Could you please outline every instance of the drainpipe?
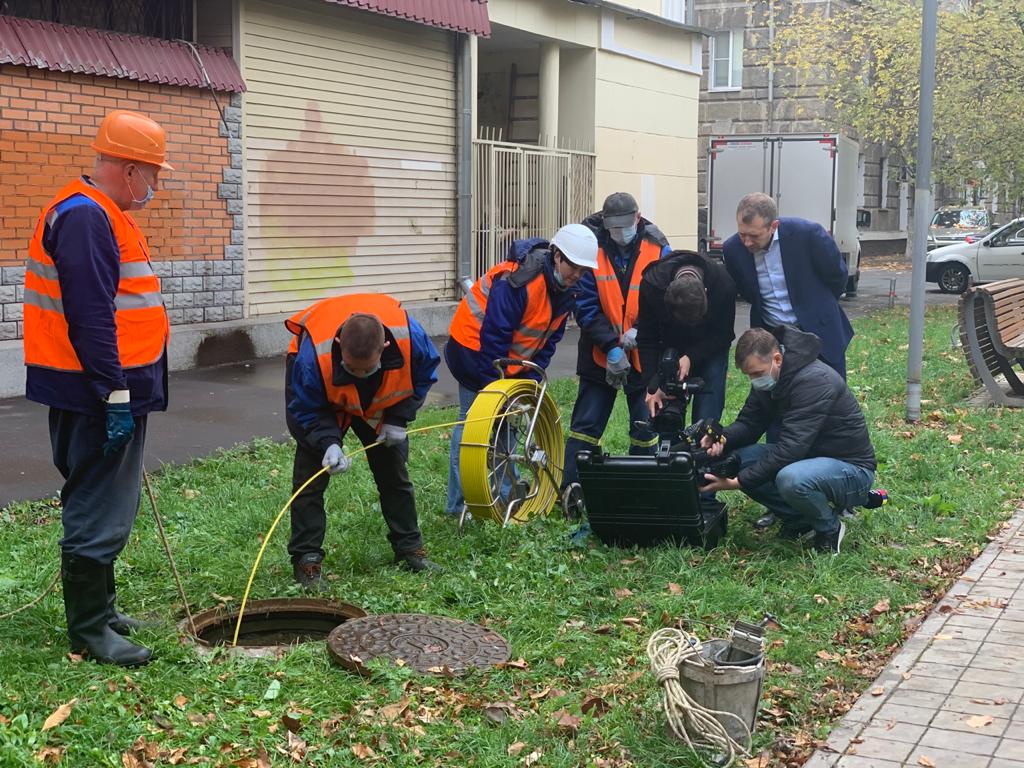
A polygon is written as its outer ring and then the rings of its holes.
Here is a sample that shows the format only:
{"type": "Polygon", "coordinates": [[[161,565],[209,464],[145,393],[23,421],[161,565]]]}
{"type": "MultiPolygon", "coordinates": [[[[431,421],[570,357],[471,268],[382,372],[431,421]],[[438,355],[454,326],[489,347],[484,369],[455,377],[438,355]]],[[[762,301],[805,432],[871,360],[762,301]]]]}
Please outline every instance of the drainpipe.
{"type": "Polygon", "coordinates": [[[540,55],[538,85],[538,118],[539,144],[556,148],[558,142],[560,45],[555,41],[545,41],[540,44],[540,55]]]}
{"type": "Polygon", "coordinates": [[[457,270],[454,297],[460,296],[458,285],[463,277],[473,278],[472,259],[472,159],[474,128],[475,74],[473,70],[476,57],[476,35],[460,35],[459,53],[457,59],[458,99],[457,154],[457,270]]]}
{"type": "Polygon", "coordinates": [[[773,46],[775,34],[775,16],[774,12],[775,4],[775,0],[768,0],[769,12],[769,27],[768,31],[769,41],[769,48],[772,54],[768,64],[768,88],[767,92],[768,104],[768,108],[767,133],[772,133],[774,125],[774,53],[773,46]]]}

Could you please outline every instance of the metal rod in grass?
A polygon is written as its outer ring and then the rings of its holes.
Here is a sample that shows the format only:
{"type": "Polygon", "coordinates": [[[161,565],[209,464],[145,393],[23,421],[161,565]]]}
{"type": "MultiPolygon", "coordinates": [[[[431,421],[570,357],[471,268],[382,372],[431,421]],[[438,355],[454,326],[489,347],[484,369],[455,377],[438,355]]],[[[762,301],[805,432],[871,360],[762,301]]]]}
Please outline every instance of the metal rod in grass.
{"type": "Polygon", "coordinates": [[[194,637],[198,636],[186,594],[170,548],[169,542],[157,506],[154,494],[147,471],[143,470],[143,476],[150,502],[152,511],[156,522],[160,538],[176,583],[178,592],[183,604],[191,633],[194,637]]]}

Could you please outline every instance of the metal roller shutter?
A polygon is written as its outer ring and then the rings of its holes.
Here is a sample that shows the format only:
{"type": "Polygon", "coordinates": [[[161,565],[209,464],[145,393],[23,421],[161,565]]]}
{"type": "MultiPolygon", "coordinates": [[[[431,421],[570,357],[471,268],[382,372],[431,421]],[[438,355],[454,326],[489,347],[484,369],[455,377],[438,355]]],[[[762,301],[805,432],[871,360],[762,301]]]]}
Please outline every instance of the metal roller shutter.
{"type": "Polygon", "coordinates": [[[243,70],[248,90],[244,99],[245,191],[248,308],[250,315],[290,312],[326,296],[367,291],[386,292],[404,301],[451,298],[454,284],[456,195],[454,34],[313,0],[277,2],[246,0],[241,15],[243,70]]]}

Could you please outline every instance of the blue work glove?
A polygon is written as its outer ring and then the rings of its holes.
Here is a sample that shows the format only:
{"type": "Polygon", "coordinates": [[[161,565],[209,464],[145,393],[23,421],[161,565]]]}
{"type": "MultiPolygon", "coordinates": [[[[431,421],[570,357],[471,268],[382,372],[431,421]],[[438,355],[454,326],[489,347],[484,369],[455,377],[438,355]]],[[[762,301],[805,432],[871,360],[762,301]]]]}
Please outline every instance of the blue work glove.
{"type": "Polygon", "coordinates": [[[621,347],[615,347],[607,353],[606,376],[606,383],[613,388],[620,388],[625,384],[631,365],[624,351],[621,347]]]}
{"type": "Polygon", "coordinates": [[[135,423],[131,411],[131,406],[129,402],[106,403],[106,433],[107,439],[103,446],[103,455],[109,456],[123,449],[132,438],[135,428],[135,423]]]}
{"type": "Polygon", "coordinates": [[[352,462],[350,458],[346,456],[341,446],[335,443],[328,448],[325,453],[322,462],[322,466],[326,468],[329,475],[334,475],[344,473],[350,469],[352,462]]]}
{"type": "Polygon", "coordinates": [[[399,445],[407,440],[407,430],[400,426],[385,423],[382,426],[381,431],[376,440],[377,443],[382,443],[387,447],[394,447],[399,445]]]}
{"type": "Polygon", "coordinates": [[[634,327],[626,331],[621,337],[620,344],[624,351],[629,352],[637,348],[637,343],[636,339],[637,335],[637,329],[634,327]]]}

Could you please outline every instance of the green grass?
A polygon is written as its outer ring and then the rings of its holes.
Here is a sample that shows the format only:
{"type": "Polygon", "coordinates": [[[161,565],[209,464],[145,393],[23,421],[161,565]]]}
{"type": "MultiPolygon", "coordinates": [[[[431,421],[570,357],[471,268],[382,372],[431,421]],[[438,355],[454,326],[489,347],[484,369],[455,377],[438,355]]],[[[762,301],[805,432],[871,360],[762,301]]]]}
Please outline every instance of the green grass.
{"type": "MultiPolygon", "coordinates": [[[[372,612],[426,612],[486,623],[504,635],[523,664],[452,680],[421,677],[400,668],[379,666],[368,680],[334,667],[320,644],[301,647],[276,660],[241,660],[227,655],[199,658],[175,633],[182,610],[146,503],[119,565],[121,607],[156,624],[140,636],[158,656],[149,666],[130,672],[67,659],[60,592],[0,626],[0,766],[39,765],[36,754],[68,766],[122,766],[122,753],[131,749],[158,764],[171,764],[176,755],[213,764],[253,766],[262,746],[277,764],[288,764],[288,732],[280,717],[289,712],[301,722],[306,765],[522,765],[532,753],[540,766],[693,766],[682,746],[668,738],[643,652],[653,630],[684,617],[722,625],[772,612],[784,626],[771,634],[770,669],[755,746],[775,752],[773,765],[798,764],[877,672],[905,636],[907,623],[947,588],[1023,495],[1019,461],[1024,414],[1008,410],[969,410],[963,402],[973,388],[961,352],[949,348],[953,311],[941,307],[928,312],[923,389],[925,419],[914,427],[904,423],[906,313],[895,311],[860,320],[849,354],[850,381],[866,411],[879,461],[878,484],[888,488],[893,502],[880,510],[863,511],[851,525],[843,555],[833,560],[751,530],[760,508],[732,493],[730,531],[722,546],[710,552],[666,547],[641,550],[566,547],[570,524],[554,518],[507,530],[476,523],[461,537],[444,514],[448,430],[413,437],[410,461],[426,543],[446,573],[428,578],[394,569],[369,472],[364,465],[330,485],[326,568],[334,595],[372,612]],[[562,710],[578,716],[587,696],[598,696],[610,705],[601,718],[585,714],[577,728],[556,725],[562,710]],[[64,724],[43,732],[45,717],[70,699],[78,699],[64,724]],[[514,713],[500,724],[486,714],[487,704],[508,701],[514,713]],[[405,697],[410,709],[393,723],[378,710],[405,697]],[[887,597],[892,609],[873,616],[872,607],[887,597]]],[[[169,467],[156,478],[159,503],[193,607],[238,601],[263,533],[289,494],[290,452],[286,445],[258,441],[186,466],[169,467]]],[[[30,600],[45,586],[58,564],[59,510],[53,502],[18,503],[0,511],[0,613],[30,600]]],[[[285,550],[287,519],[270,546],[252,593],[257,597],[296,595],[285,550]]],[[[621,397],[605,444],[615,452],[627,446],[621,397]]],[[[731,371],[726,420],[734,415],[745,394],[742,377],[731,371]]],[[[553,386],[567,423],[576,386],[572,380],[553,386]]],[[[417,425],[450,421],[454,410],[424,413],[417,425]]]]}

